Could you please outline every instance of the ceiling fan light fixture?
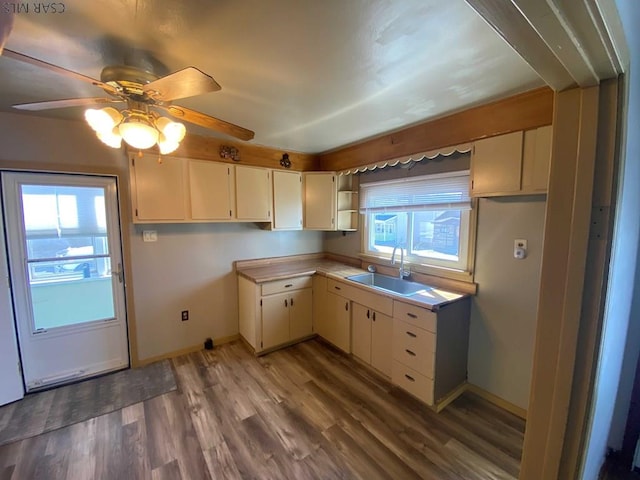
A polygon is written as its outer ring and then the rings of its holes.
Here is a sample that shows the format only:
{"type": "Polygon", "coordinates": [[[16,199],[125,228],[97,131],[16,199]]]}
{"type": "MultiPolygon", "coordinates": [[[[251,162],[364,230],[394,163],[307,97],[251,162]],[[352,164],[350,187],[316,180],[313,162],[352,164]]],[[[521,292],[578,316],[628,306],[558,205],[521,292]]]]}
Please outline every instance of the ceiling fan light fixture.
{"type": "Polygon", "coordinates": [[[168,139],[164,138],[162,133],[158,141],[158,145],[160,153],[164,155],[169,154],[175,151],[179,146],[179,142],[174,142],[168,139]]]}
{"type": "Polygon", "coordinates": [[[119,132],[116,126],[110,131],[106,131],[96,132],[97,136],[103,143],[112,148],[120,148],[122,143],[122,137],[119,132]]]}
{"type": "Polygon", "coordinates": [[[177,144],[183,140],[186,134],[186,128],[183,124],[179,122],[175,122],[165,117],[158,117],[155,122],[156,127],[160,132],[166,140],[177,144]]]}
{"type": "Polygon", "coordinates": [[[99,109],[87,109],[85,112],[85,119],[92,129],[97,132],[111,132],[115,126],[116,126],[123,120],[123,116],[117,109],[110,107],[99,109]]]}
{"type": "Polygon", "coordinates": [[[144,149],[148,149],[158,142],[159,136],[159,132],[144,116],[136,115],[132,115],[124,120],[119,126],[119,133],[128,145],[141,150],[144,149]]]}

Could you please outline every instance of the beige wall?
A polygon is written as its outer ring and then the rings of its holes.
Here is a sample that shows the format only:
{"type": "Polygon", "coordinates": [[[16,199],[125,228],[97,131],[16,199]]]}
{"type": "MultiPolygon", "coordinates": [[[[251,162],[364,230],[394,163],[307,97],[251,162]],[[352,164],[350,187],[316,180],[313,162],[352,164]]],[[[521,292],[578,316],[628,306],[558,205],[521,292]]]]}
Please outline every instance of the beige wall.
{"type": "Polygon", "coordinates": [[[206,337],[218,338],[238,334],[236,281],[232,271],[232,260],[317,252],[322,250],[322,232],[275,232],[259,230],[254,224],[213,224],[144,226],[158,232],[158,243],[142,243],[142,227],[131,224],[127,159],[121,152],[103,146],[83,122],[48,119],[16,114],[0,113],[0,168],[14,168],[58,171],[107,173],[119,176],[123,237],[127,282],[127,307],[130,321],[135,321],[131,334],[141,360],[201,344],[206,337]],[[180,322],[180,310],[190,310],[190,321],[180,322]]]}
{"type": "Polygon", "coordinates": [[[527,409],[533,361],[533,353],[536,329],[536,319],[546,202],[544,196],[528,196],[479,200],[475,271],[475,281],[478,285],[478,293],[472,300],[468,370],[469,382],[523,409],[527,409]],[[528,243],[528,256],[523,260],[514,259],[513,253],[514,239],[526,239],[528,243]]]}
{"type": "Polygon", "coordinates": [[[144,359],[202,343],[206,337],[218,338],[239,334],[237,280],[233,270],[233,260],[318,252],[322,250],[322,232],[278,232],[261,230],[253,224],[194,224],[189,225],[138,225],[134,227],[131,240],[133,264],[133,281],[135,288],[135,312],[140,358],[144,359]],[[158,241],[154,243],[143,243],[142,230],[152,230],[158,231],[158,241]],[[190,310],[190,320],[185,323],[180,320],[181,310],[190,310]]]}

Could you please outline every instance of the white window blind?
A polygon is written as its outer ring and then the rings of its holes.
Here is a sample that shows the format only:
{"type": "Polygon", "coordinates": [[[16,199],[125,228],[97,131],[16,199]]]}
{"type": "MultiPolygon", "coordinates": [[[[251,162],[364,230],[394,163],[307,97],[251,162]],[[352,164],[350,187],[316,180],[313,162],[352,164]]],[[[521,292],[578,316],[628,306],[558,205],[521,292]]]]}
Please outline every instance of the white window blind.
{"type": "Polygon", "coordinates": [[[385,212],[437,210],[467,210],[471,208],[471,201],[469,195],[469,170],[454,172],[373,183],[360,184],[360,212],[366,214],[370,213],[385,212]]]}

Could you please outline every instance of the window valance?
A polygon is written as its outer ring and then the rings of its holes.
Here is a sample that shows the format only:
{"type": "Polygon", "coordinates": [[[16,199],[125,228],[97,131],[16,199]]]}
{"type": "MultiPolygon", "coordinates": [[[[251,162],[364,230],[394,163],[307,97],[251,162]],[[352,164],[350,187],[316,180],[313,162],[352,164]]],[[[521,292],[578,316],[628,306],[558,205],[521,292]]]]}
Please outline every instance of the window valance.
{"type": "Polygon", "coordinates": [[[418,162],[427,159],[432,159],[441,156],[449,156],[455,153],[467,153],[471,151],[474,143],[466,143],[463,144],[412,154],[408,156],[404,156],[394,159],[382,161],[363,166],[356,167],[338,172],[341,175],[355,174],[355,173],[384,168],[388,166],[405,165],[411,162],[418,162]]]}

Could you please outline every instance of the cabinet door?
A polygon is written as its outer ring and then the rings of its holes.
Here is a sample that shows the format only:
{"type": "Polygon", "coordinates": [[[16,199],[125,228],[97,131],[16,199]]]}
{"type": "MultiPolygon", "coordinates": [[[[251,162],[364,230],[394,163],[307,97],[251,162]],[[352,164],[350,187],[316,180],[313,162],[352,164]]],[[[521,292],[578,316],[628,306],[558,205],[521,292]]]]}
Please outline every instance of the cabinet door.
{"type": "Polygon", "coordinates": [[[550,165],[552,141],[552,126],[547,126],[532,130],[526,131],[524,135],[524,145],[522,179],[522,191],[528,193],[543,193],[547,191],[550,165]]]}
{"type": "Polygon", "coordinates": [[[262,297],[262,348],[266,349],[288,342],[290,338],[289,317],[290,293],[283,293],[262,297]]]}
{"type": "Polygon", "coordinates": [[[313,333],[312,322],[312,290],[308,288],[291,292],[290,297],[289,319],[290,321],[290,339],[293,340],[308,336],[313,333]]]}
{"type": "Polygon", "coordinates": [[[135,157],[131,159],[132,186],[134,190],[131,197],[135,199],[134,218],[139,221],[181,221],[186,219],[184,160],[176,157],[162,157],[162,161],[158,162],[158,157],[154,155],[144,155],[140,157],[135,157]]]}
{"type": "Polygon", "coordinates": [[[351,352],[351,308],[349,300],[341,296],[327,291],[327,303],[333,314],[328,316],[328,329],[326,339],[339,348],[347,353],[351,352]]]}
{"type": "Polygon", "coordinates": [[[352,303],[352,353],[366,363],[371,365],[372,353],[372,318],[375,313],[371,309],[356,303],[352,303]]]}
{"type": "Polygon", "coordinates": [[[324,173],[317,172],[304,173],[304,228],[318,230],[336,230],[336,193],[337,189],[335,173],[331,172],[324,173]]]}
{"type": "Polygon", "coordinates": [[[392,357],[393,319],[389,316],[375,311],[372,312],[371,333],[371,365],[386,376],[391,377],[392,367],[392,357]]]}
{"type": "Polygon", "coordinates": [[[273,228],[279,230],[297,230],[302,229],[302,177],[301,173],[276,170],[272,172],[273,178],[273,207],[274,223],[273,228]]]}
{"type": "Polygon", "coordinates": [[[271,221],[271,194],[270,171],[265,168],[235,165],[236,195],[236,216],[238,220],[253,221],[271,221]]]}
{"type": "Polygon", "coordinates": [[[191,208],[191,218],[195,220],[227,220],[233,218],[232,172],[234,165],[198,160],[189,160],[189,177],[191,208]]]}
{"type": "Polygon", "coordinates": [[[313,331],[319,335],[325,338],[328,327],[328,317],[333,314],[333,310],[328,310],[327,291],[327,278],[317,274],[313,276],[313,297],[312,301],[313,305],[313,331]]]}
{"type": "Polygon", "coordinates": [[[523,131],[511,133],[480,140],[475,143],[471,163],[471,194],[475,196],[519,193],[521,186],[521,178],[523,147],[523,131]]]}

